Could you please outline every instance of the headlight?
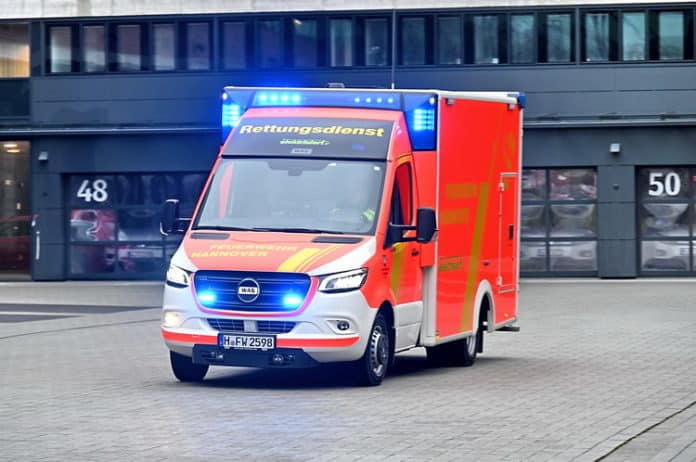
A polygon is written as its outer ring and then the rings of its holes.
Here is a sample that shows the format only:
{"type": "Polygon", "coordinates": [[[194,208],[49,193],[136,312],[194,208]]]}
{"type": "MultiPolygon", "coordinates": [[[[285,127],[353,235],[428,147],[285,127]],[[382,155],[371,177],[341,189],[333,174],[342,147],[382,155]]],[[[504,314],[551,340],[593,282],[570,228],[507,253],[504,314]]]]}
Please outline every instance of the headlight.
{"type": "Polygon", "coordinates": [[[359,289],[364,284],[367,274],[367,269],[362,267],[361,269],[353,270],[345,272],[328,275],[323,277],[320,283],[318,290],[324,292],[341,292],[359,289]]]}
{"type": "Polygon", "coordinates": [[[176,287],[188,287],[190,278],[190,273],[174,265],[170,265],[166,276],[166,280],[167,284],[176,287]]]}

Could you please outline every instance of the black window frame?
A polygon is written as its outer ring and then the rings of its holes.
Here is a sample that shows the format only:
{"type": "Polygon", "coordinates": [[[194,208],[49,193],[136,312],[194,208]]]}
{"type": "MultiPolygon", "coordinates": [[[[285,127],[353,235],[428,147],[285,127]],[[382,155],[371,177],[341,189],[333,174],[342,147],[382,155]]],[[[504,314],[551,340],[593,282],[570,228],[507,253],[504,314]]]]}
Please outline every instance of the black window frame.
{"type": "Polygon", "coordinates": [[[672,8],[657,8],[648,10],[648,27],[647,31],[649,56],[649,61],[664,63],[689,61],[694,59],[694,26],[693,9],[674,7],[672,8]],[[683,52],[682,58],[661,59],[660,54],[660,36],[659,19],[660,13],[682,13],[684,24],[684,35],[682,40],[683,52]]]}
{"type": "Polygon", "coordinates": [[[507,44],[507,64],[518,65],[533,65],[539,62],[538,40],[539,32],[539,21],[537,12],[533,11],[517,11],[508,13],[506,18],[507,30],[506,40],[507,44]],[[512,39],[513,35],[512,30],[512,18],[518,16],[532,16],[534,23],[533,22],[532,33],[533,39],[528,43],[532,48],[532,58],[530,61],[520,62],[514,62],[513,59],[512,39]]]}
{"type": "Polygon", "coordinates": [[[649,25],[650,27],[649,11],[645,9],[627,9],[619,11],[618,20],[618,60],[625,63],[642,63],[650,61],[650,36],[649,25]],[[643,59],[635,60],[624,59],[625,50],[624,47],[624,23],[623,19],[626,14],[639,14],[637,13],[643,14],[644,30],[643,59]]]}
{"type": "Polygon", "coordinates": [[[619,43],[620,39],[618,23],[620,15],[617,10],[601,9],[584,10],[579,14],[580,28],[580,61],[583,63],[607,63],[619,61],[619,43]],[[596,59],[590,60],[587,55],[587,38],[586,21],[588,16],[594,14],[608,14],[608,41],[607,45],[608,49],[608,55],[606,60],[602,59],[596,59]]]}
{"type": "Polygon", "coordinates": [[[44,55],[45,75],[65,75],[80,72],[80,62],[81,58],[80,47],[80,34],[79,23],[50,22],[45,24],[45,42],[44,40],[45,51],[44,55]],[[58,27],[69,28],[71,36],[70,39],[71,42],[70,71],[51,71],[51,29],[58,27]]]}
{"type": "Polygon", "coordinates": [[[537,14],[537,29],[538,33],[537,38],[537,47],[538,51],[537,55],[538,63],[552,65],[568,65],[576,62],[576,29],[577,15],[575,10],[551,10],[547,11],[542,11],[537,14]],[[569,47],[569,59],[565,61],[548,61],[548,40],[547,33],[548,17],[554,15],[567,15],[571,18],[569,22],[570,27],[569,36],[570,40],[569,47]]]}
{"type": "Polygon", "coordinates": [[[178,51],[178,63],[177,70],[183,72],[199,73],[204,72],[210,72],[215,70],[215,58],[216,54],[214,38],[214,26],[215,22],[210,19],[205,17],[199,18],[188,18],[178,21],[177,35],[178,51]],[[188,25],[205,24],[208,26],[208,67],[203,69],[193,69],[189,68],[189,58],[188,53],[189,45],[188,41],[189,37],[189,32],[188,25]]]}
{"type": "Polygon", "coordinates": [[[496,11],[480,11],[466,14],[464,20],[464,46],[465,64],[480,66],[497,66],[501,64],[506,64],[508,60],[507,14],[496,11]],[[497,20],[496,22],[497,36],[497,63],[489,62],[476,62],[475,57],[475,49],[476,43],[474,18],[480,16],[495,16],[497,20]]]}
{"type": "Polygon", "coordinates": [[[86,21],[76,25],[79,31],[78,51],[79,53],[79,70],[78,72],[86,74],[103,74],[108,72],[109,68],[109,30],[108,23],[103,21],[98,21],[94,22],[90,21],[86,21]],[[86,34],[85,28],[90,27],[94,27],[99,26],[103,27],[104,50],[104,68],[100,71],[86,71],[86,42],[85,38],[86,34]]]}
{"type": "Polygon", "coordinates": [[[305,14],[289,14],[287,20],[288,24],[285,28],[286,32],[286,42],[289,46],[289,50],[286,57],[289,67],[296,69],[306,69],[325,68],[328,61],[328,28],[327,17],[309,15],[305,14]],[[297,20],[302,21],[312,21],[316,23],[316,65],[298,65],[296,62],[297,36],[294,25],[297,20]]]}
{"type": "Polygon", "coordinates": [[[255,22],[253,17],[246,16],[221,16],[217,21],[219,31],[217,44],[218,48],[218,61],[220,70],[228,72],[247,70],[255,67],[256,59],[256,51],[258,48],[256,41],[255,28],[255,22]],[[243,54],[244,58],[244,65],[240,67],[225,67],[225,51],[227,46],[225,42],[225,23],[230,23],[243,24],[244,46],[243,54]]]}
{"type": "Polygon", "coordinates": [[[120,74],[137,73],[150,70],[150,55],[149,22],[145,21],[115,21],[108,24],[107,40],[109,44],[108,61],[108,72],[120,74]],[[140,31],[140,69],[119,69],[118,56],[118,30],[120,26],[138,26],[140,31]]]}
{"type": "Polygon", "coordinates": [[[465,38],[464,34],[465,22],[463,14],[451,13],[441,13],[434,16],[434,38],[433,63],[437,66],[460,66],[465,64],[465,38]],[[459,63],[440,63],[440,56],[441,43],[440,28],[441,26],[440,19],[450,18],[457,19],[459,23],[459,31],[458,35],[459,45],[459,63]]]}
{"type": "Polygon", "coordinates": [[[354,66],[381,69],[388,67],[392,65],[392,34],[392,19],[390,15],[380,14],[373,14],[356,17],[354,21],[355,40],[354,45],[354,66]],[[381,64],[368,64],[366,53],[367,46],[366,23],[375,20],[385,20],[386,30],[385,63],[381,64]]]}
{"type": "Polygon", "coordinates": [[[406,14],[400,15],[397,19],[397,32],[398,36],[396,37],[397,43],[397,65],[409,67],[412,66],[423,66],[432,65],[435,61],[434,57],[435,51],[435,35],[434,14],[406,14]],[[402,34],[404,20],[411,19],[423,19],[423,34],[424,38],[423,63],[404,63],[404,55],[407,45],[402,34]]]}

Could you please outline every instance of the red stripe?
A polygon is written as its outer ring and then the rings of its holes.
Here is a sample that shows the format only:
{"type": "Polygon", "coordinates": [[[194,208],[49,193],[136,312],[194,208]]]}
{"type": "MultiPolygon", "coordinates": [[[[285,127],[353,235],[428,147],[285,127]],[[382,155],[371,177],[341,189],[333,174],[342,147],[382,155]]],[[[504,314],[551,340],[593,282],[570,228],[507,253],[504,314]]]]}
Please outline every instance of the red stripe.
{"type": "Polygon", "coordinates": [[[205,335],[182,333],[173,332],[162,329],[162,337],[166,340],[177,342],[196,344],[217,345],[217,335],[205,335]]]}
{"type": "Polygon", "coordinates": [[[359,336],[353,337],[329,338],[277,338],[277,347],[282,348],[333,348],[348,347],[353,345],[359,341],[359,336]]]}

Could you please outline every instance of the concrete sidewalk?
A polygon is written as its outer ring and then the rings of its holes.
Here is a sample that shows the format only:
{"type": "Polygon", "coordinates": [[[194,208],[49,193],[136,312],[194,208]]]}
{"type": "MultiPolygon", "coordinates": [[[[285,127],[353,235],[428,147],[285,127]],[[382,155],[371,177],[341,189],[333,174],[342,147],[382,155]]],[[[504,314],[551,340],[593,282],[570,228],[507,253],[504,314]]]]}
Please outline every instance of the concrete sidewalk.
{"type": "Polygon", "coordinates": [[[164,283],[160,281],[76,281],[54,282],[0,282],[0,304],[13,305],[65,305],[72,306],[79,305],[104,306],[161,307],[164,283]]]}

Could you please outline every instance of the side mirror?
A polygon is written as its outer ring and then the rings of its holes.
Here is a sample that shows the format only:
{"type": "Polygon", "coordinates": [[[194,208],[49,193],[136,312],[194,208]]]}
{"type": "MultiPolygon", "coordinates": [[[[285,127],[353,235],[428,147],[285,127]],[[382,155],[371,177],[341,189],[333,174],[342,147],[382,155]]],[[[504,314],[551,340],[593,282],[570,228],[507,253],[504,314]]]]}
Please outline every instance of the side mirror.
{"type": "Polygon", "coordinates": [[[175,199],[167,199],[162,207],[160,229],[161,234],[165,235],[183,233],[183,231],[179,228],[180,216],[179,200],[175,199]]]}
{"type": "Polygon", "coordinates": [[[436,215],[434,209],[430,208],[419,208],[417,211],[416,236],[416,241],[420,243],[428,243],[432,240],[437,230],[436,223],[436,215]]]}

